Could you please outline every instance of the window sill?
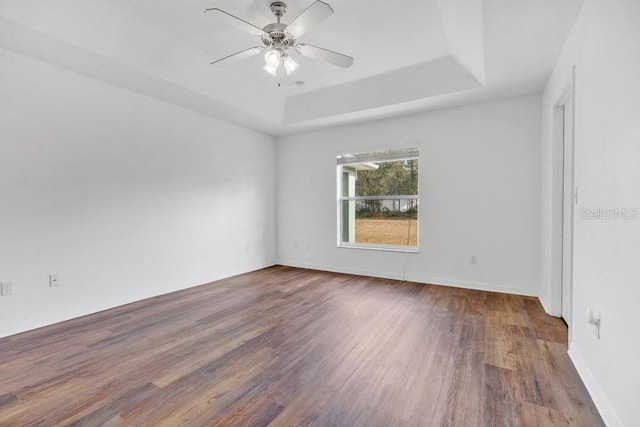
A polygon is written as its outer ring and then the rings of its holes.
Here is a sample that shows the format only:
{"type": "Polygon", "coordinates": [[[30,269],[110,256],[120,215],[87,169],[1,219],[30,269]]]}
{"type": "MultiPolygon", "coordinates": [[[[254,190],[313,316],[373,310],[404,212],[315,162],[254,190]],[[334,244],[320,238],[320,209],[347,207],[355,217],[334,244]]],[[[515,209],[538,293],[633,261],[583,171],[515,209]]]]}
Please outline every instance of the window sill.
{"type": "Polygon", "coordinates": [[[378,245],[349,244],[342,243],[338,244],[338,248],[355,249],[360,249],[378,251],[394,252],[415,253],[419,253],[419,247],[409,247],[385,245],[386,246],[378,245]]]}

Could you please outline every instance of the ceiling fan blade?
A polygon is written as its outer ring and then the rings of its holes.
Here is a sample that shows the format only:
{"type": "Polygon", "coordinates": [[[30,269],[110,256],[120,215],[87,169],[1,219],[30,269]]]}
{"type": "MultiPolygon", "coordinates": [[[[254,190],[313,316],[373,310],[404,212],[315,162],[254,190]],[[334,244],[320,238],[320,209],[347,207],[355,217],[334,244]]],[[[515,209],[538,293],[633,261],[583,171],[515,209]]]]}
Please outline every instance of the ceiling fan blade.
{"type": "Polygon", "coordinates": [[[314,26],[333,14],[334,12],[330,5],[319,0],[316,1],[299,15],[287,26],[286,31],[295,37],[298,37],[309,30],[314,26]]]}
{"type": "Polygon", "coordinates": [[[223,62],[226,64],[234,63],[255,55],[261,52],[265,48],[257,46],[233,54],[217,60],[212,62],[210,65],[214,65],[223,62]]]}
{"type": "Polygon", "coordinates": [[[254,35],[259,36],[266,34],[262,29],[254,25],[218,8],[205,9],[205,13],[209,11],[215,12],[223,17],[224,21],[225,22],[239,29],[254,35]]]}
{"type": "Polygon", "coordinates": [[[298,44],[296,47],[299,53],[304,56],[325,61],[344,68],[348,68],[352,66],[355,58],[322,48],[306,44],[298,44]]]}

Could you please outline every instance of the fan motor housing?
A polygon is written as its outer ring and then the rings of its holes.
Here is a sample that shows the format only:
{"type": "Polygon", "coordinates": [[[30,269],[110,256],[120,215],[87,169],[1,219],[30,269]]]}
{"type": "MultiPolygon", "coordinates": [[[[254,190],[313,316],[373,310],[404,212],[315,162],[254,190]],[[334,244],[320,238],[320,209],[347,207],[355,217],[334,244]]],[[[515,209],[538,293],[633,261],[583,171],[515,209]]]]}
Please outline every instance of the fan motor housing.
{"type": "Polygon", "coordinates": [[[271,46],[275,44],[283,46],[292,46],[295,42],[294,37],[284,31],[288,25],[280,23],[272,23],[264,27],[263,31],[269,35],[267,36],[263,36],[262,39],[263,43],[267,46],[271,46]]]}
{"type": "Polygon", "coordinates": [[[278,23],[267,24],[262,30],[276,38],[276,34],[282,34],[283,38],[285,34],[285,30],[287,26],[286,24],[278,23]]]}

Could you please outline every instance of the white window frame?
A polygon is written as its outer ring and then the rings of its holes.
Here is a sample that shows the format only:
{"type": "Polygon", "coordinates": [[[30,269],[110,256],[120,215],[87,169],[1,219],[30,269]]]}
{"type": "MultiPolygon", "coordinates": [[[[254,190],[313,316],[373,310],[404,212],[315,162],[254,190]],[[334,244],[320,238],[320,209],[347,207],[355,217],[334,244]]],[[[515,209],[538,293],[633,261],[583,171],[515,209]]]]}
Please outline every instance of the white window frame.
{"type": "MultiPolygon", "coordinates": [[[[343,240],[345,229],[344,224],[345,216],[343,203],[347,201],[354,202],[364,200],[417,200],[419,205],[419,194],[420,190],[419,179],[420,175],[419,149],[417,145],[406,147],[388,147],[381,149],[355,150],[337,155],[337,217],[338,221],[337,240],[337,246],[341,248],[373,250],[399,252],[419,253],[420,243],[419,235],[420,209],[418,209],[416,220],[418,239],[416,246],[362,243],[351,242],[343,240]],[[418,160],[418,194],[414,195],[357,196],[344,196],[344,166],[359,165],[371,163],[399,161],[412,159],[418,160]]],[[[348,230],[355,233],[355,224],[348,230]]]]}

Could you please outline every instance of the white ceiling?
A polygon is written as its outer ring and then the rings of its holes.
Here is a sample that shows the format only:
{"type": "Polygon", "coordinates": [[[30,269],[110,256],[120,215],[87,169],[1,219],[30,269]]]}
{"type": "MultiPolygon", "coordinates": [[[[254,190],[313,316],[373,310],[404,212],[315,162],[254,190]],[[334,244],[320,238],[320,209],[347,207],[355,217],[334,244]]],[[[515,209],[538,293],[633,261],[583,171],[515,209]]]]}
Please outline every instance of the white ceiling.
{"type": "MultiPolygon", "coordinates": [[[[218,7],[260,27],[276,20],[269,10],[270,0],[0,0],[0,47],[43,60],[172,103],[274,135],[280,135],[332,125],[362,121],[538,92],[542,90],[584,0],[406,0],[399,2],[376,0],[328,0],[335,13],[298,40],[355,57],[353,68],[345,69],[297,55],[300,66],[293,76],[302,86],[277,87],[276,79],[262,70],[262,54],[227,66],[209,66],[211,61],[262,43],[257,38],[225,23],[215,14],[203,13],[206,8],[218,7]]],[[[288,23],[314,0],[289,0],[283,22],[288,23]]]]}

